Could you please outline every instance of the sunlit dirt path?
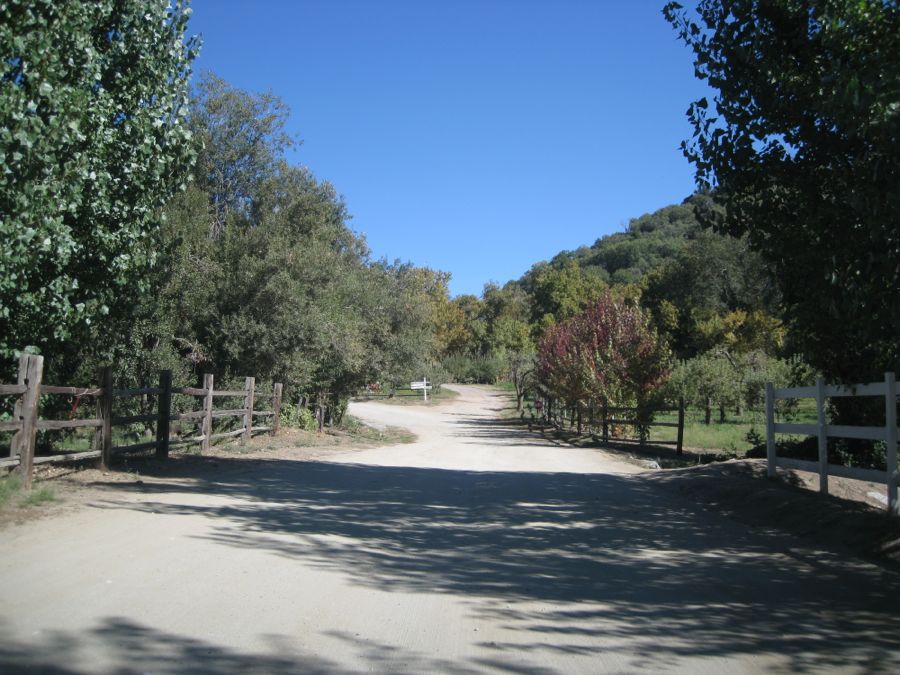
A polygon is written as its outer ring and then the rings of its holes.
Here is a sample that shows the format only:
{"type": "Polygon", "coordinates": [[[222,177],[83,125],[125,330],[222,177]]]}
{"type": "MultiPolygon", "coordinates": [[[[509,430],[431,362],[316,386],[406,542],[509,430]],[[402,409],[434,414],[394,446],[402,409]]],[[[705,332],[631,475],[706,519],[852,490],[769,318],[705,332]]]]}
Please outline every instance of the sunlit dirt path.
{"type": "Polygon", "coordinates": [[[496,420],[500,396],[482,388],[460,387],[460,399],[438,407],[356,404],[351,412],[372,422],[408,427],[420,437],[417,443],[341,454],[324,461],[221,459],[211,475],[147,479],[138,490],[110,489],[103,498],[58,517],[0,530],[0,672],[271,673],[423,672],[582,673],[827,671],[832,672],[900,672],[900,584],[892,572],[798,543],[774,532],[754,531],[660,489],[647,476],[601,452],[556,445],[496,420]]]}

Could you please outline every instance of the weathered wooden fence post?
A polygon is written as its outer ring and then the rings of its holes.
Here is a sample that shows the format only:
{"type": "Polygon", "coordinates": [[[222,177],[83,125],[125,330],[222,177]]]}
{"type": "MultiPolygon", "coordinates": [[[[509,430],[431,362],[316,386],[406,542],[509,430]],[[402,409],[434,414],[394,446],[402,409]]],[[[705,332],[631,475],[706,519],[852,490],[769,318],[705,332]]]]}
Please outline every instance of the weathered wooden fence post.
{"type": "Polygon", "coordinates": [[[678,417],[676,452],[677,455],[683,455],[684,424],[685,422],[685,410],[684,397],[679,398],[678,417]]]}
{"type": "Polygon", "coordinates": [[[101,391],[97,399],[97,415],[101,423],[95,434],[95,443],[96,449],[100,450],[100,466],[104,471],[110,468],[112,456],[112,416],[113,390],[112,371],[111,367],[107,366],[100,369],[99,376],[101,391]]]}
{"type": "Polygon", "coordinates": [[[204,374],[203,389],[206,391],[204,399],[203,408],[204,413],[202,427],[201,453],[208,451],[210,447],[210,438],[212,434],[213,391],[214,383],[214,376],[211,374],[204,374]]]}
{"type": "Polygon", "coordinates": [[[317,433],[322,433],[324,429],[325,417],[325,406],[323,394],[319,393],[317,397],[316,413],[317,429],[317,433]]]}
{"type": "Polygon", "coordinates": [[[19,382],[28,388],[20,398],[21,406],[17,406],[22,426],[21,431],[16,434],[18,440],[16,444],[20,462],[18,469],[23,481],[25,488],[31,488],[32,484],[37,427],[39,412],[38,406],[43,369],[43,356],[28,353],[20,358],[19,382]]]}
{"type": "Polygon", "coordinates": [[[273,400],[273,412],[274,418],[272,426],[272,433],[273,435],[277,434],[280,428],[280,414],[282,402],[282,395],[283,387],[282,383],[274,383],[273,400]]]}
{"type": "Polygon", "coordinates": [[[253,413],[255,390],[255,377],[245,377],[245,389],[244,407],[245,411],[244,418],[244,432],[242,436],[242,444],[250,441],[252,437],[253,413]]]}
{"type": "Polygon", "coordinates": [[[898,514],[898,496],[897,492],[898,482],[897,444],[898,440],[897,431],[897,393],[896,374],[888,371],[885,375],[885,402],[886,436],[887,452],[886,456],[888,508],[890,515],[898,514]]]}
{"type": "Polygon", "coordinates": [[[159,386],[160,392],[157,399],[158,407],[158,412],[156,432],[157,441],[156,454],[158,458],[168,458],[169,446],[171,407],[172,385],[172,370],[161,370],[159,377],[159,386]]]}
{"type": "Polygon", "coordinates": [[[24,394],[27,389],[26,383],[29,354],[23,352],[19,358],[17,385],[22,388],[15,401],[13,412],[13,416],[19,427],[12,437],[10,447],[10,457],[21,456],[20,446],[24,440],[24,433],[22,425],[23,419],[24,394]]]}
{"type": "Polygon", "coordinates": [[[609,442],[609,434],[608,411],[608,401],[604,399],[603,404],[602,413],[603,417],[602,422],[602,436],[604,444],[609,442]]]}
{"type": "Polygon", "coordinates": [[[825,379],[820,377],[816,379],[817,434],[818,440],[819,484],[820,493],[824,494],[828,494],[828,456],[827,451],[828,447],[827,432],[826,426],[827,424],[825,406],[825,379]]]}
{"type": "Polygon", "coordinates": [[[775,433],[774,404],[774,387],[772,383],[766,383],[765,390],[766,425],[767,435],[767,474],[770,479],[776,477],[776,456],[775,433]]]}

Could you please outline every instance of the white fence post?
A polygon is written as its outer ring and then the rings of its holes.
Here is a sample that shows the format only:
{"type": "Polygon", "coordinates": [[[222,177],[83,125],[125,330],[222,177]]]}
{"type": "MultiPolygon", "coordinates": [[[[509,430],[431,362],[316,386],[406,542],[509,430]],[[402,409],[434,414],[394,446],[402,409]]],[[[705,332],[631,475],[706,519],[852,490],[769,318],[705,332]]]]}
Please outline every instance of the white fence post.
{"type": "Polygon", "coordinates": [[[816,381],[816,397],[818,437],[819,485],[821,494],[828,494],[828,441],[826,425],[827,425],[825,406],[825,379],[820,377],[816,381]]]}
{"type": "Polygon", "coordinates": [[[885,375],[885,388],[886,446],[887,492],[889,513],[893,515],[898,512],[897,505],[897,411],[897,390],[895,373],[888,371],[885,375]]]}
{"type": "Polygon", "coordinates": [[[768,477],[773,479],[776,475],[776,456],[775,433],[774,406],[774,387],[772,383],[766,383],[765,392],[766,421],[767,437],[767,457],[768,477]]]}

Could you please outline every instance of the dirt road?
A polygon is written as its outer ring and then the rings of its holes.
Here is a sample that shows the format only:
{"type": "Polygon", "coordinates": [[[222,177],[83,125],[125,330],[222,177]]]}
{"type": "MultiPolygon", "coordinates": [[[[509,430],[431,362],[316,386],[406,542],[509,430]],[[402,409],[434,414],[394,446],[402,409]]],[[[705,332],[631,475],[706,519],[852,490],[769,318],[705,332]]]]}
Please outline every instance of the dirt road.
{"type": "Polygon", "coordinates": [[[210,476],[148,478],[128,492],[115,485],[90,504],[63,515],[0,531],[0,671],[155,673],[221,672],[308,673],[386,672],[523,673],[764,672],[771,671],[900,672],[900,586],[895,573],[764,530],[754,531],[660,489],[648,476],[597,451],[556,446],[496,421],[499,398],[483,390],[460,386],[461,399],[432,409],[360,403],[352,413],[377,423],[405,426],[419,435],[418,443],[341,454],[320,461],[221,459],[210,476]]]}

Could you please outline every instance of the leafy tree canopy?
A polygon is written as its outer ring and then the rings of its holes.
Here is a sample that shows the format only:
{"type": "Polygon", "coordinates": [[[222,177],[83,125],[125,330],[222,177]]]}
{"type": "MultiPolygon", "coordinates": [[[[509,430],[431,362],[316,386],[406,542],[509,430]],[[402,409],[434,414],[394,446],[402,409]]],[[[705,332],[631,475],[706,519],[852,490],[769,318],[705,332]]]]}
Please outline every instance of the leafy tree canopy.
{"type": "Polygon", "coordinates": [[[706,215],[720,231],[747,237],[773,267],[780,283],[794,336],[812,363],[831,376],[856,380],[896,366],[900,353],[900,253],[900,53],[900,9],[896,2],[827,0],[702,0],[693,12],[672,1],[663,12],[695,55],[695,73],[717,91],[712,102],[704,98],[692,103],[687,114],[694,127],[694,138],[682,144],[701,189],[715,189],[715,200],[726,208],[706,215]]]}
{"type": "Polygon", "coordinates": [[[537,375],[543,387],[553,396],[573,404],[591,399],[598,402],[604,401],[614,406],[643,406],[648,404],[667,378],[670,356],[667,346],[650,324],[649,319],[639,306],[621,298],[607,290],[584,311],[564,322],[548,327],[542,337],[538,348],[537,375]]]}
{"type": "Polygon", "coordinates": [[[186,0],[99,0],[88,2],[45,0],[8,0],[0,5],[0,163],[4,168],[0,179],[0,355],[8,357],[29,344],[51,355],[91,333],[91,324],[109,328],[96,334],[111,344],[123,337],[112,331],[116,317],[127,313],[140,295],[149,292],[159,251],[159,209],[183,186],[194,156],[190,130],[186,122],[188,77],[198,42],[184,37],[189,11],[186,0]]]}

